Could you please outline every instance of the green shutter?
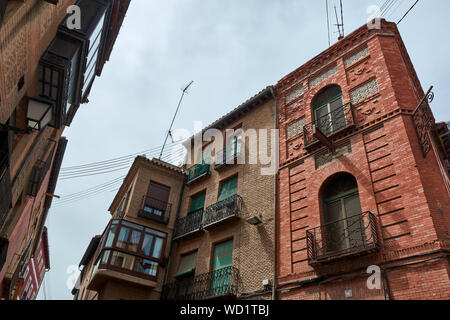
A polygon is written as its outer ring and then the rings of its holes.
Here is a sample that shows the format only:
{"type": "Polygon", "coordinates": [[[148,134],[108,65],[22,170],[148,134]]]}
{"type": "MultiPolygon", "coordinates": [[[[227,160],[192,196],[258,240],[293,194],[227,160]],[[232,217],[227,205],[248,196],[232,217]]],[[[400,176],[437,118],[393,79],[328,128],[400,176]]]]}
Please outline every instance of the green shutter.
{"type": "Polygon", "coordinates": [[[237,194],[238,180],[238,176],[236,176],[222,183],[219,196],[218,201],[219,202],[228,198],[236,194],[237,194]]]}
{"type": "Polygon", "coordinates": [[[182,256],[181,259],[177,274],[173,277],[178,277],[189,274],[194,272],[196,267],[197,253],[197,251],[193,252],[193,253],[182,256]]]}
{"type": "Polygon", "coordinates": [[[213,264],[213,270],[217,270],[222,268],[227,267],[232,265],[233,240],[232,240],[216,245],[214,249],[213,264]]]}
{"type": "Polygon", "coordinates": [[[204,192],[194,197],[192,197],[191,204],[189,212],[190,213],[198,211],[204,208],[205,199],[206,195],[206,192],[204,192]]]}

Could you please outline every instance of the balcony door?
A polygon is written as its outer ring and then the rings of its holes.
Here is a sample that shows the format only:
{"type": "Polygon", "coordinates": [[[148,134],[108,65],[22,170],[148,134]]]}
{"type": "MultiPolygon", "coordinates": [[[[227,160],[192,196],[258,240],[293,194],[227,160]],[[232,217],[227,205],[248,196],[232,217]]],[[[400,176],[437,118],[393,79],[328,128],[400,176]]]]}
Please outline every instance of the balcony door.
{"type": "Polygon", "coordinates": [[[326,250],[328,254],[343,252],[347,250],[357,248],[363,246],[365,242],[365,229],[363,223],[359,194],[356,180],[352,175],[344,174],[330,182],[324,193],[324,235],[326,243],[326,250]]]}
{"type": "Polygon", "coordinates": [[[343,107],[343,101],[341,88],[335,84],[331,86],[327,87],[318,94],[314,100],[313,104],[314,116],[314,121],[317,128],[325,135],[329,135],[343,127],[345,127],[346,122],[345,111],[343,107]]]}
{"type": "Polygon", "coordinates": [[[214,247],[212,266],[212,273],[210,289],[210,296],[216,296],[225,295],[230,292],[231,278],[232,255],[233,247],[233,240],[228,240],[230,241],[223,242],[216,245],[214,247]]]}

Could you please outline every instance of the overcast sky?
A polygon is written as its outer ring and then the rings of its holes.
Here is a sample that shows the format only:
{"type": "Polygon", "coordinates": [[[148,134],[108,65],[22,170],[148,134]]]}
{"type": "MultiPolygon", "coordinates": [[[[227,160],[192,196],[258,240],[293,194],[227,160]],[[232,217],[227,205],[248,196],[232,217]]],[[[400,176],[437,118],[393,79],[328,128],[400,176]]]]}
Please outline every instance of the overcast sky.
{"type": "MultiPolygon", "coordinates": [[[[64,132],[69,141],[62,167],[75,166],[114,158],[154,148],[162,145],[181,93],[180,89],[191,80],[195,81],[183,104],[174,126],[193,131],[193,122],[197,120],[208,125],[266,87],[271,85],[321,52],[328,47],[325,1],[289,0],[132,0],[130,7],[109,62],[105,66],[102,76],[96,80],[87,105],[82,105],[71,127],[64,132]]],[[[102,233],[110,217],[107,210],[119,185],[112,185],[107,191],[64,204],[54,200],[48,219],[51,269],[39,294],[38,299],[73,299],[66,283],[74,278],[67,271],[70,266],[78,265],[92,237],[102,233]]],[[[424,89],[434,84],[436,96],[432,107],[437,121],[450,120],[448,102],[450,98],[450,45],[448,33],[448,16],[450,2],[446,0],[422,0],[399,26],[403,38],[424,89]]],[[[56,193],[64,197],[126,175],[127,168],[110,174],[58,181],[56,193]]],[[[382,5],[383,0],[343,0],[346,35],[363,25],[369,17],[367,10],[370,5],[382,5]]],[[[397,0],[385,17],[391,21],[398,21],[415,0],[397,0]]],[[[332,27],[332,42],[336,42],[337,34],[332,27]]],[[[149,157],[158,155],[147,153],[149,157]]]]}

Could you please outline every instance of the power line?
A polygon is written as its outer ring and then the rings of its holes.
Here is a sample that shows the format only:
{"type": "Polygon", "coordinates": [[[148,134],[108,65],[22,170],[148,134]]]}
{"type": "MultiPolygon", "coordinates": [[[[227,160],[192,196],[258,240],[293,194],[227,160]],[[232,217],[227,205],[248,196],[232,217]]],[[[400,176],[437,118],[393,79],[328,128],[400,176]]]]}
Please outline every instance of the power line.
{"type": "MultiPolygon", "coordinates": [[[[151,153],[157,152],[161,147],[156,147],[154,148],[126,155],[120,157],[102,161],[90,163],[82,165],[75,166],[65,167],[61,169],[61,172],[65,171],[69,171],[83,169],[90,167],[94,167],[101,166],[107,164],[123,161],[127,159],[134,159],[136,156],[151,153]]],[[[178,146],[182,144],[179,141],[168,146],[169,150],[170,149],[178,146]]]]}
{"type": "Polygon", "coordinates": [[[404,15],[397,23],[397,25],[401,23],[403,20],[409,13],[417,4],[419,1],[420,0],[416,0],[416,1],[411,7],[404,15]]]}

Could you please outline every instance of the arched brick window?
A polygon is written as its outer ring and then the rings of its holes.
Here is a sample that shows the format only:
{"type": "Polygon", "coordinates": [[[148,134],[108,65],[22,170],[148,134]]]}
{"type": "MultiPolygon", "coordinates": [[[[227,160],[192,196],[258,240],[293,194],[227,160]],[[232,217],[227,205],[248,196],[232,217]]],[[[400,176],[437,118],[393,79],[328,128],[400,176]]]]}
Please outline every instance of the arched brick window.
{"type": "Polygon", "coordinates": [[[342,89],[337,85],[330,85],[321,90],[314,99],[312,104],[314,123],[319,130],[326,135],[329,135],[338,130],[346,125],[346,121],[345,110],[343,106],[342,89]]]}
{"type": "Polygon", "coordinates": [[[355,177],[350,174],[344,173],[337,175],[329,181],[322,193],[323,209],[323,213],[324,229],[327,252],[330,253],[342,252],[363,246],[366,240],[363,219],[357,183],[355,177]]]}

